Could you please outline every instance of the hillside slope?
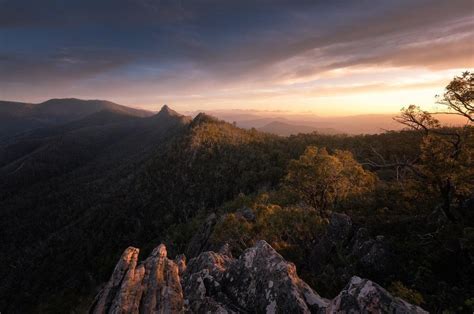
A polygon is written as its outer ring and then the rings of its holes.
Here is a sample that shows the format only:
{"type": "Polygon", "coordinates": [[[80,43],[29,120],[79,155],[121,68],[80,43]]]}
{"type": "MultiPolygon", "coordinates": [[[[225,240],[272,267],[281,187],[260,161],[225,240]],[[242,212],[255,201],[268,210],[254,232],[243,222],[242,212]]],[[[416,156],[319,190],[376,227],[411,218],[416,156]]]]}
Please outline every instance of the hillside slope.
{"type": "Polygon", "coordinates": [[[114,112],[118,114],[127,115],[137,117],[147,117],[153,114],[148,111],[131,108],[102,100],[85,100],[70,98],[65,99],[53,99],[37,104],[14,102],[0,101],[0,138],[20,133],[25,131],[57,125],[80,119],[97,112],[104,111],[114,112]]]}
{"type": "Polygon", "coordinates": [[[242,130],[204,115],[197,117],[192,121],[165,107],[156,115],[145,118],[127,118],[123,121],[114,114],[107,114],[107,119],[91,116],[64,126],[40,130],[16,138],[15,142],[6,141],[1,148],[0,181],[2,185],[0,204],[2,219],[0,223],[1,249],[12,252],[1,261],[0,308],[12,311],[16,309],[21,312],[36,309],[38,305],[47,306],[46,311],[59,300],[61,305],[54,306],[63,310],[80,301],[81,296],[89,297],[93,287],[100,283],[113,265],[116,252],[129,243],[140,245],[165,238],[171,226],[195,216],[200,209],[215,207],[232,198],[242,191],[251,193],[258,186],[268,185],[274,170],[266,155],[254,156],[248,153],[258,148],[267,136],[242,130]],[[244,177],[231,175],[237,168],[242,170],[244,177]],[[73,295],[77,297],[73,303],[69,298],[73,295]],[[235,160],[236,153],[243,157],[235,160]]]}
{"type": "MultiPolygon", "coordinates": [[[[252,130],[245,130],[205,114],[199,114],[193,119],[180,115],[166,106],[157,114],[143,118],[115,112],[101,111],[62,125],[34,130],[0,140],[0,249],[5,253],[0,260],[0,311],[10,313],[49,313],[86,312],[97,288],[108,279],[124,247],[130,246],[141,247],[145,255],[152,251],[154,243],[167,243],[171,256],[183,252],[193,252],[189,257],[199,256],[207,243],[235,242],[235,255],[255,244],[254,240],[265,239],[286,259],[296,264],[304,280],[328,298],[334,298],[353,275],[360,275],[388,287],[399,281],[422,292],[429,310],[437,309],[440,294],[450,297],[442,305],[457,306],[466,300],[472,282],[467,279],[470,262],[462,248],[451,248],[450,241],[434,250],[419,243],[418,235],[433,232],[434,225],[423,223],[436,204],[436,199],[418,197],[414,200],[405,197],[397,182],[389,181],[397,175],[388,169],[379,170],[380,191],[341,205],[336,209],[354,215],[354,226],[344,227],[347,232],[334,232],[339,242],[314,251],[315,242],[324,238],[319,231],[324,231],[325,220],[281,188],[290,161],[299,157],[310,144],[325,148],[332,152],[338,149],[349,150],[359,162],[382,157],[388,162],[397,156],[413,158],[419,154],[419,135],[415,132],[390,132],[378,135],[348,137],[343,135],[302,134],[285,138],[252,130]],[[380,272],[381,267],[370,267],[362,275],[356,265],[383,265],[377,256],[403,266],[380,272]],[[421,267],[436,271],[427,276],[431,283],[425,290],[425,277],[413,282],[421,267]],[[394,249],[389,257],[377,254],[382,243],[394,249]],[[446,285],[462,287],[452,293],[442,291],[446,285]],[[207,228],[209,215],[215,217],[208,224],[217,226],[215,230],[207,228]],[[447,267],[446,263],[456,263],[456,267],[447,267]]],[[[421,298],[411,298],[410,303],[419,304],[421,298]]]]}

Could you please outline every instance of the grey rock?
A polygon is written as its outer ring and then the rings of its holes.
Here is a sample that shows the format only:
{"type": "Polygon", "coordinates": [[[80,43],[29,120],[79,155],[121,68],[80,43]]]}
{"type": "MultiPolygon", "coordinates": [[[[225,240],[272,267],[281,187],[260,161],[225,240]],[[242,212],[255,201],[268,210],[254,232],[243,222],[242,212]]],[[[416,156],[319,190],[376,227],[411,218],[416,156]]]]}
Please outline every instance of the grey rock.
{"type": "Polygon", "coordinates": [[[249,312],[284,313],[323,313],[329,302],[329,301],[321,297],[314,291],[302,280],[297,276],[295,264],[288,262],[279,254],[265,241],[260,241],[253,247],[248,249],[241,255],[237,261],[231,263],[223,279],[222,283],[228,296],[232,299],[235,304],[249,312]]]}
{"type": "Polygon", "coordinates": [[[186,271],[183,277],[185,297],[185,302],[188,312],[201,313],[217,310],[224,312],[235,312],[231,309],[232,303],[228,298],[222,286],[222,281],[229,266],[235,261],[231,257],[221,254],[213,252],[204,252],[197,257],[190,260],[186,271]]]}
{"type": "Polygon", "coordinates": [[[403,301],[402,299],[391,296],[387,291],[372,281],[353,276],[347,286],[341,291],[337,297],[333,299],[327,309],[327,313],[393,313],[397,314],[414,313],[428,313],[421,308],[403,301]]]}
{"type": "Polygon", "coordinates": [[[371,281],[354,277],[335,299],[329,300],[320,296],[308,285],[298,277],[294,264],[288,262],[265,241],[259,241],[255,246],[244,251],[238,259],[232,257],[229,253],[228,246],[221,249],[219,253],[211,252],[204,252],[191,259],[187,265],[184,255],[178,256],[174,261],[167,258],[166,246],[159,245],[146,260],[137,265],[139,251],[135,248],[127,248],[120,259],[109,281],[98,295],[90,309],[90,313],[254,313],[426,313],[421,309],[392,296],[385,290],[371,281]]]}
{"type": "Polygon", "coordinates": [[[331,262],[334,256],[342,256],[351,263],[345,264],[344,269],[338,269],[337,271],[342,278],[349,278],[351,274],[361,271],[364,273],[369,273],[376,276],[380,275],[392,268],[390,249],[383,236],[371,237],[367,229],[363,228],[356,228],[348,215],[337,213],[331,213],[329,223],[326,232],[316,244],[313,250],[310,258],[313,263],[316,272],[323,272],[331,262]]]}

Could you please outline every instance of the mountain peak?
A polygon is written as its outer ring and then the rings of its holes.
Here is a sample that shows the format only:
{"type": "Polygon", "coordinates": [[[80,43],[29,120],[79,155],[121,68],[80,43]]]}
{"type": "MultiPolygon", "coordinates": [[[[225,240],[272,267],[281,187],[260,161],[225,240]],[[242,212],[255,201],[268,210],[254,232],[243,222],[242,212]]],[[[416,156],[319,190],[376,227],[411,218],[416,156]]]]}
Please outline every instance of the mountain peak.
{"type": "Polygon", "coordinates": [[[180,116],[180,114],[173,110],[167,105],[165,103],[160,110],[157,115],[160,116],[180,116]]]}

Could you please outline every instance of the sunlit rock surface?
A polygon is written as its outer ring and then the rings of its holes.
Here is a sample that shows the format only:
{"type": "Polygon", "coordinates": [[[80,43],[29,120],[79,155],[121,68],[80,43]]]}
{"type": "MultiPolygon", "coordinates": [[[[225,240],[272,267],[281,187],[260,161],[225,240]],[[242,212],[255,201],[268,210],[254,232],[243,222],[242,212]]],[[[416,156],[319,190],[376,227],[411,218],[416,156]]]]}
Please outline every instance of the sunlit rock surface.
{"type": "Polygon", "coordinates": [[[399,298],[396,298],[391,295],[384,289],[372,281],[353,276],[347,286],[341,291],[337,297],[332,300],[330,305],[327,310],[327,313],[400,313],[428,313],[419,307],[410,304],[399,298]]]}
{"type": "Polygon", "coordinates": [[[182,254],[174,260],[168,259],[165,245],[158,246],[146,260],[137,264],[139,250],[131,247],[127,248],[120,259],[109,281],[97,296],[90,309],[90,313],[313,313],[427,313],[420,308],[392,296],[385,290],[371,281],[357,277],[352,277],[349,283],[335,299],[329,300],[320,296],[308,285],[298,277],[294,264],[288,262],[265,241],[260,241],[253,247],[248,249],[238,258],[233,258],[227,245],[218,252],[204,252],[193,258],[186,265],[186,259],[182,254]]]}

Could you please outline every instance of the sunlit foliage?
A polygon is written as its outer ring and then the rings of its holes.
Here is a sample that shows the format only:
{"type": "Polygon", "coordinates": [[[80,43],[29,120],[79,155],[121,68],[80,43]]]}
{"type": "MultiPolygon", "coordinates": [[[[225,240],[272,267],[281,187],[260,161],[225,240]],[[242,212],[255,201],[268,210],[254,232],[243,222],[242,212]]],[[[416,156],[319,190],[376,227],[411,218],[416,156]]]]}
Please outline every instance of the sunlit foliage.
{"type": "Polygon", "coordinates": [[[361,165],[354,159],[351,153],[347,151],[337,150],[331,156],[325,148],[319,148],[310,145],[298,159],[290,161],[288,169],[288,173],[285,179],[285,186],[299,195],[304,201],[322,214],[327,209],[333,207],[334,203],[342,201],[348,197],[362,194],[371,191],[374,186],[375,178],[373,174],[363,169],[361,165]]]}

